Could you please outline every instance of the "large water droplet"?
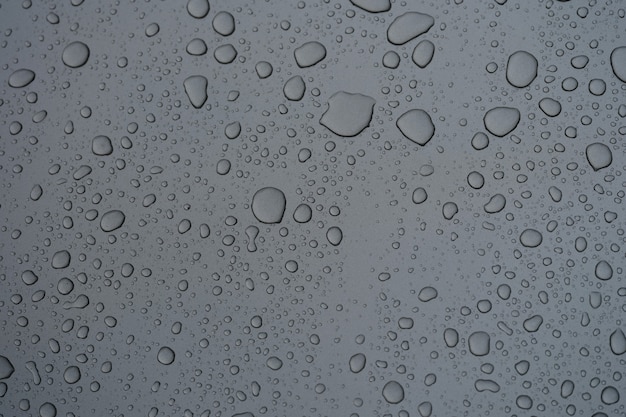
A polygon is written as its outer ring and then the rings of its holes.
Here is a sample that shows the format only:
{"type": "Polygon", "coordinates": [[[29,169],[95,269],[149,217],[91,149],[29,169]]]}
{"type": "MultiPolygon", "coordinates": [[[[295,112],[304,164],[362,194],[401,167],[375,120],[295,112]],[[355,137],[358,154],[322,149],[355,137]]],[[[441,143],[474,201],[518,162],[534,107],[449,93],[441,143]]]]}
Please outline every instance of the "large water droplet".
{"type": "Polygon", "coordinates": [[[517,51],[510,56],[507,63],[506,74],[506,78],[509,83],[515,87],[520,88],[524,88],[531,84],[537,75],[538,65],[537,59],[531,54],[525,51],[517,51]]]}
{"type": "Polygon", "coordinates": [[[397,404],[403,401],[404,397],[404,390],[402,386],[396,381],[388,381],[383,388],[382,393],[383,396],[386,401],[391,404],[397,404]]]}
{"type": "Polygon", "coordinates": [[[618,79],[626,84],[626,46],[622,46],[614,49],[611,54],[610,58],[611,66],[613,72],[618,79]]]}
{"type": "Polygon", "coordinates": [[[366,363],[366,356],[362,353],[357,353],[350,357],[349,362],[349,367],[352,373],[358,373],[362,371],[365,367],[366,363]]]}
{"type": "Polygon", "coordinates": [[[348,137],[356,136],[364,130],[371,122],[375,100],[371,97],[362,94],[354,93],[356,94],[340,91],[332,95],[328,102],[328,110],[321,116],[320,123],[339,136],[348,137]]]}
{"type": "Polygon", "coordinates": [[[429,31],[434,24],[434,18],[430,15],[417,12],[407,12],[396,18],[390,25],[387,32],[387,37],[389,42],[396,45],[401,45],[429,31]]]}
{"type": "Polygon", "coordinates": [[[208,81],[204,76],[199,75],[191,76],[184,80],[184,89],[191,103],[194,107],[198,109],[202,107],[206,101],[208,97],[207,91],[208,81]]]}
{"type": "Polygon", "coordinates": [[[158,352],[157,357],[158,362],[164,365],[169,365],[173,363],[175,359],[175,355],[174,351],[170,348],[166,346],[162,346],[158,352]]]}
{"type": "Polygon", "coordinates": [[[187,10],[190,15],[195,18],[200,19],[205,17],[208,13],[210,9],[209,0],[189,0],[187,4],[187,10]]]}
{"type": "Polygon", "coordinates": [[[62,56],[62,60],[65,65],[71,68],[77,68],[85,65],[90,55],[90,51],[87,45],[79,41],[75,41],[66,46],[63,51],[62,56]]]}
{"type": "Polygon", "coordinates": [[[125,221],[125,215],[122,211],[118,210],[112,210],[107,212],[102,216],[100,224],[101,229],[105,232],[110,232],[115,230],[121,227],[125,221]]]}
{"type": "Polygon", "coordinates": [[[595,171],[605,168],[611,165],[612,161],[612,153],[609,147],[601,143],[596,142],[587,146],[586,151],[586,157],[588,162],[595,171]]]}
{"type": "Polygon", "coordinates": [[[295,49],[294,54],[295,59],[298,66],[302,68],[305,68],[313,66],[323,60],[326,56],[327,52],[325,46],[319,42],[315,41],[311,41],[306,43],[295,49]]]}
{"type": "Polygon", "coordinates": [[[502,137],[513,131],[517,126],[521,117],[519,110],[515,108],[507,107],[496,107],[487,112],[484,117],[484,124],[486,129],[492,134],[499,137],[502,137]]]}
{"type": "Polygon", "coordinates": [[[290,78],[285,84],[283,88],[283,92],[286,98],[291,101],[298,101],[302,99],[306,90],[306,86],[304,81],[302,77],[297,75],[290,78]]]}
{"type": "Polygon", "coordinates": [[[435,49],[435,45],[431,41],[427,40],[423,40],[417,44],[413,51],[412,55],[412,59],[415,64],[420,68],[424,68],[429,65],[432,60],[434,56],[435,49]]]}
{"type": "Polygon", "coordinates": [[[391,7],[391,3],[390,0],[349,0],[352,4],[368,12],[373,13],[379,13],[389,11],[391,7]]]}
{"type": "Polygon", "coordinates": [[[478,331],[471,334],[468,339],[468,346],[471,353],[476,356],[484,356],[488,354],[490,350],[490,338],[489,334],[483,331],[478,331]]]}
{"type": "Polygon", "coordinates": [[[539,246],[542,242],[543,238],[542,234],[538,231],[534,229],[525,229],[520,236],[520,242],[524,246],[529,248],[533,248],[539,246]]]}
{"type": "Polygon", "coordinates": [[[396,124],[401,133],[408,139],[417,144],[423,146],[427,144],[434,135],[435,131],[435,127],[430,116],[426,111],[419,109],[414,109],[406,112],[397,119],[396,124]]]}
{"type": "Polygon", "coordinates": [[[21,88],[26,86],[30,84],[35,78],[35,74],[32,70],[26,69],[18,69],[12,73],[9,77],[8,82],[9,86],[15,88],[21,88]]]}
{"type": "Polygon", "coordinates": [[[109,137],[103,135],[99,135],[94,137],[92,141],[92,151],[95,155],[102,156],[110,155],[113,151],[112,143],[109,137]]]}
{"type": "Polygon", "coordinates": [[[260,222],[268,224],[280,223],[284,214],[286,206],[286,199],[284,193],[279,189],[272,187],[266,187],[257,191],[253,197],[251,208],[254,215],[260,222]]]}

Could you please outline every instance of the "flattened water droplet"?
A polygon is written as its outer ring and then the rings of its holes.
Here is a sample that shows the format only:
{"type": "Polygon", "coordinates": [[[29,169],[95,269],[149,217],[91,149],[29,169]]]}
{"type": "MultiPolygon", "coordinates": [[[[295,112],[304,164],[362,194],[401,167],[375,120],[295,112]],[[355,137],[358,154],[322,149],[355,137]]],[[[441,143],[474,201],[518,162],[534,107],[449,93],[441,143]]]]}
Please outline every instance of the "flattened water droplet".
{"type": "Polygon", "coordinates": [[[266,187],[257,191],[253,197],[251,208],[254,215],[258,221],[268,224],[280,223],[283,217],[286,206],[286,199],[284,193],[279,189],[272,187],[266,187]]]}
{"type": "Polygon", "coordinates": [[[291,101],[298,101],[302,99],[306,90],[306,86],[304,81],[301,76],[297,75],[290,78],[285,84],[283,88],[283,92],[286,98],[291,101]]]}
{"type": "Polygon", "coordinates": [[[270,369],[275,371],[280,369],[281,368],[283,364],[282,360],[275,356],[274,356],[267,358],[266,364],[270,369]]]}
{"type": "Polygon", "coordinates": [[[408,139],[417,144],[423,146],[427,144],[435,134],[435,127],[429,114],[425,111],[421,109],[413,109],[404,113],[397,119],[396,124],[401,133],[408,139]]]}
{"type": "Polygon", "coordinates": [[[68,267],[71,261],[71,257],[70,253],[66,250],[62,250],[55,253],[52,258],[52,269],[63,269],[68,267]]]}
{"type": "Polygon", "coordinates": [[[407,12],[396,18],[390,25],[387,31],[387,37],[389,42],[396,45],[401,45],[429,31],[434,24],[434,18],[430,15],[417,12],[407,12]]]}
{"type": "Polygon", "coordinates": [[[295,59],[298,66],[302,68],[310,67],[315,65],[321,61],[326,57],[327,52],[325,46],[319,42],[315,41],[311,41],[306,43],[295,49],[294,54],[295,59]]]}
{"type": "Polygon", "coordinates": [[[209,0],[189,0],[187,4],[187,10],[190,16],[199,19],[203,18],[207,15],[210,10],[209,0]]]}
{"type": "Polygon", "coordinates": [[[223,36],[230,36],[235,30],[235,20],[232,14],[228,12],[222,11],[216,14],[212,22],[212,26],[217,33],[223,36]]]}
{"type": "Polygon", "coordinates": [[[328,109],[322,116],[319,123],[326,127],[334,133],[340,136],[347,137],[352,137],[357,135],[363,131],[371,123],[375,101],[372,97],[361,94],[339,91],[332,95],[328,102],[328,109]]]}
{"type": "Polygon", "coordinates": [[[475,383],[475,388],[478,392],[482,392],[486,391],[496,393],[500,391],[500,386],[496,382],[492,380],[482,379],[478,379],[475,383]]]}
{"type": "Polygon", "coordinates": [[[520,236],[520,243],[524,246],[530,248],[534,248],[538,246],[542,243],[543,238],[542,234],[538,231],[534,229],[525,229],[520,236]]]}
{"type": "Polygon", "coordinates": [[[391,7],[391,3],[390,0],[349,0],[353,5],[371,13],[379,13],[389,11],[391,7]]]}
{"type": "Polygon", "coordinates": [[[429,65],[432,60],[434,56],[435,50],[435,45],[431,41],[427,40],[423,40],[417,44],[413,51],[412,56],[412,60],[418,67],[423,68],[429,65]]]}
{"type": "Polygon", "coordinates": [[[506,76],[507,81],[513,86],[519,88],[524,88],[531,84],[537,76],[538,66],[538,61],[533,55],[526,51],[517,51],[510,56],[507,63],[506,76]]]}
{"type": "Polygon", "coordinates": [[[85,65],[88,60],[90,55],[90,51],[87,45],[79,41],[75,41],[66,46],[63,51],[62,56],[62,60],[65,65],[71,68],[77,68],[85,65]]]}
{"type": "Polygon", "coordinates": [[[386,401],[391,404],[398,404],[404,400],[404,390],[402,386],[396,381],[388,381],[383,388],[382,393],[383,396],[386,401]]]}
{"type": "Polygon", "coordinates": [[[366,363],[366,356],[362,353],[357,353],[350,357],[349,362],[349,367],[352,373],[358,373],[362,371],[365,367],[366,363]]]}
{"type": "Polygon", "coordinates": [[[626,353],[626,336],[622,330],[618,328],[610,335],[609,341],[611,350],[613,354],[617,355],[621,355],[626,353]]]}
{"type": "Polygon", "coordinates": [[[11,362],[7,357],[0,355],[0,380],[6,379],[10,377],[14,372],[14,367],[11,362]]]}
{"type": "Polygon", "coordinates": [[[192,105],[197,109],[201,108],[204,104],[208,97],[207,88],[208,84],[208,80],[203,76],[199,75],[191,76],[184,80],[184,89],[192,105]]]}
{"type": "Polygon", "coordinates": [[[109,137],[103,135],[99,135],[94,137],[92,141],[92,150],[93,154],[100,156],[104,156],[112,154],[113,150],[112,142],[109,137]]]}
{"type": "Polygon", "coordinates": [[[101,219],[100,224],[101,229],[105,232],[110,232],[115,230],[119,228],[124,224],[125,220],[125,215],[122,211],[118,210],[112,210],[107,212],[103,215],[101,219]]]}
{"type": "Polygon", "coordinates": [[[502,137],[513,131],[519,123],[521,116],[518,109],[509,107],[496,107],[487,112],[484,117],[484,124],[486,129],[492,134],[499,137],[502,137]]]}
{"type": "Polygon", "coordinates": [[[586,157],[588,162],[595,171],[605,168],[611,165],[613,159],[612,157],[612,153],[609,147],[601,143],[596,142],[587,146],[586,151],[586,157]]]}
{"type": "Polygon", "coordinates": [[[30,84],[35,78],[36,74],[32,70],[26,69],[18,69],[12,73],[9,77],[8,82],[9,86],[15,88],[22,88],[30,84]]]}
{"type": "Polygon", "coordinates": [[[428,286],[421,289],[418,295],[418,299],[423,302],[428,302],[434,299],[438,296],[438,291],[433,287],[428,286]]]}
{"type": "Polygon", "coordinates": [[[571,59],[571,64],[573,68],[578,69],[582,69],[588,64],[589,60],[588,56],[582,55],[578,55],[580,56],[576,56],[571,59]]]}
{"type": "Polygon", "coordinates": [[[539,102],[539,106],[542,111],[549,117],[554,117],[558,116],[561,112],[561,104],[557,101],[551,98],[544,98],[539,102]]]}
{"type": "Polygon", "coordinates": [[[194,56],[200,56],[206,54],[207,50],[207,46],[204,40],[198,38],[194,38],[187,44],[186,49],[187,53],[194,56]]]}
{"type": "Polygon", "coordinates": [[[164,365],[169,365],[173,363],[175,359],[175,355],[174,351],[170,348],[166,346],[162,346],[158,352],[157,357],[158,362],[164,365]]]}
{"type": "Polygon", "coordinates": [[[525,320],[523,324],[524,329],[529,332],[537,332],[543,322],[543,317],[540,315],[535,315],[525,320]]]}
{"type": "Polygon", "coordinates": [[[36,201],[38,201],[40,199],[43,194],[43,189],[40,184],[35,184],[31,190],[30,196],[31,200],[36,201]]]}
{"type": "Polygon", "coordinates": [[[622,46],[614,49],[611,54],[610,59],[612,71],[619,80],[626,83],[626,46],[622,46]]]}
{"type": "Polygon", "coordinates": [[[471,353],[476,356],[484,356],[488,354],[490,350],[490,338],[489,334],[483,331],[478,331],[471,334],[468,339],[468,346],[471,353]]]}

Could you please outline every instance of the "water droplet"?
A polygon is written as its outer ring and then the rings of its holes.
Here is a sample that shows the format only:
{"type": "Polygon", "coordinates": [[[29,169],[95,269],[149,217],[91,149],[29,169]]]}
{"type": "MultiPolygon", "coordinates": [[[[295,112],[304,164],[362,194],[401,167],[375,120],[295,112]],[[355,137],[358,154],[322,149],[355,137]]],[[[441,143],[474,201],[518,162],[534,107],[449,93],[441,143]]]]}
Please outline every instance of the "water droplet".
{"type": "Polygon", "coordinates": [[[62,54],[62,60],[65,65],[71,68],[78,68],[85,65],[88,60],[90,55],[90,51],[87,45],[79,41],[75,41],[66,46],[62,54]]]}
{"type": "Polygon", "coordinates": [[[430,116],[426,111],[419,109],[413,109],[404,113],[397,119],[396,124],[401,133],[408,139],[417,144],[423,146],[427,144],[435,134],[435,127],[430,116]]]}
{"type": "Polygon", "coordinates": [[[428,197],[427,193],[425,189],[421,187],[417,187],[413,192],[412,195],[412,199],[413,203],[418,204],[420,204],[426,201],[428,197]]]}
{"type": "Polygon", "coordinates": [[[164,365],[169,365],[173,363],[175,359],[175,355],[174,351],[170,348],[166,346],[160,348],[158,352],[157,357],[158,362],[164,365]]]}
{"type": "Polygon", "coordinates": [[[542,234],[538,231],[534,229],[525,229],[520,236],[520,243],[524,246],[530,248],[534,248],[538,246],[542,243],[543,238],[542,234]]]}
{"type": "Polygon", "coordinates": [[[32,285],[36,283],[38,281],[39,277],[31,270],[26,270],[21,274],[21,278],[25,285],[32,285]]]}
{"type": "Polygon", "coordinates": [[[216,14],[212,22],[212,26],[217,33],[223,36],[230,36],[235,30],[235,20],[232,14],[228,12],[222,11],[216,14]]]}
{"type": "Polygon", "coordinates": [[[312,210],[310,206],[306,204],[303,203],[298,206],[294,212],[293,217],[296,222],[301,223],[306,223],[311,220],[312,216],[312,210]]]}
{"type": "Polygon", "coordinates": [[[510,56],[507,63],[506,76],[507,81],[513,86],[519,88],[523,88],[529,86],[537,76],[538,66],[538,61],[533,55],[526,51],[517,51],[510,56]]]}
{"type": "Polygon", "coordinates": [[[557,101],[551,98],[544,98],[539,102],[539,106],[542,111],[549,117],[554,117],[558,116],[561,112],[561,104],[557,101]]]}
{"type": "Polygon", "coordinates": [[[315,65],[321,61],[326,57],[327,52],[325,46],[319,42],[315,41],[311,41],[306,43],[295,49],[294,54],[295,59],[297,64],[300,68],[305,68],[310,67],[315,65]]]}
{"type": "Polygon", "coordinates": [[[386,68],[395,69],[399,66],[400,62],[400,56],[394,51],[389,51],[384,54],[383,58],[382,63],[386,68]]]}
{"type": "Polygon", "coordinates": [[[472,147],[476,150],[478,151],[483,150],[487,148],[489,144],[489,139],[487,135],[485,133],[481,132],[477,132],[472,138],[471,143],[472,147]]]}
{"type": "Polygon", "coordinates": [[[458,207],[456,203],[452,202],[445,202],[442,208],[442,213],[443,215],[446,220],[451,220],[458,212],[458,207]]]}
{"type": "Polygon", "coordinates": [[[93,154],[100,156],[104,156],[112,154],[113,150],[112,142],[109,137],[103,135],[99,135],[94,137],[92,141],[92,150],[93,154]]]}
{"type": "Polygon", "coordinates": [[[458,332],[454,329],[450,328],[448,328],[444,330],[444,341],[447,347],[452,348],[456,346],[458,344],[459,340],[459,336],[458,332]]]}
{"type": "Polygon", "coordinates": [[[232,44],[225,44],[227,45],[222,45],[216,48],[214,52],[214,56],[217,61],[222,64],[229,64],[234,61],[238,54],[237,50],[235,48],[232,44]]]}
{"type": "Polygon", "coordinates": [[[0,355],[0,380],[6,379],[10,377],[14,372],[14,367],[11,362],[7,357],[0,355]]]}
{"type": "Polygon", "coordinates": [[[280,369],[281,368],[283,364],[282,360],[275,356],[274,356],[267,358],[266,364],[270,369],[275,371],[280,369]]]}
{"type": "Polygon", "coordinates": [[[435,50],[435,45],[431,41],[427,40],[423,40],[417,44],[413,51],[412,55],[412,59],[415,64],[420,68],[424,68],[429,65],[432,60],[434,56],[435,50]]]}
{"type": "Polygon", "coordinates": [[[203,18],[209,13],[210,9],[209,0],[189,0],[187,4],[187,10],[190,16],[195,17],[193,18],[199,19],[203,18]]]}
{"type": "Polygon", "coordinates": [[[527,410],[532,408],[533,402],[531,398],[527,395],[521,395],[516,398],[516,405],[521,409],[527,410]]]}
{"type": "Polygon", "coordinates": [[[379,13],[389,11],[391,7],[391,3],[390,0],[349,0],[353,5],[371,13],[379,13]]]}
{"type": "Polygon", "coordinates": [[[609,341],[611,350],[613,354],[617,355],[621,355],[626,353],[626,336],[622,330],[618,328],[612,333],[611,333],[609,341]]]}
{"type": "Polygon", "coordinates": [[[207,92],[208,80],[203,76],[199,75],[195,75],[187,78],[184,82],[184,89],[192,105],[197,109],[201,108],[207,100],[208,96],[207,92]]]}
{"type": "Polygon", "coordinates": [[[362,371],[365,367],[366,363],[366,356],[362,353],[357,353],[350,357],[349,362],[349,367],[352,373],[358,373],[362,371]]]}
{"type": "Polygon", "coordinates": [[[391,404],[398,404],[404,400],[404,390],[402,386],[396,381],[388,381],[383,388],[382,393],[383,396],[386,401],[391,404]]]}
{"type": "Polygon", "coordinates": [[[543,317],[540,315],[535,315],[523,321],[523,326],[526,331],[531,332],[537,332],[543,322],[543,317]]]}
{"type": "Polygon", "coordinates": [[[286,199],[284,193],[279,189],[272,187],[266,187],[257,191],[253,197],[251,208],[254,215],[258,221],[268,224],[280,223],[283,217],[286,206],[286,199]]]}
{"type": "Polygon", "coordinates": [[[609,147],[601,143],[596,142],[587,146],[586,151],[586,157],[588,162],[595,171],[605,168],[611,165],[612,161],[612,153],[609,147]]]}
{"type": "Polygon", "coordinates": [[[321,116],[320,123],[339,136],[348,137],[356,136],[369,126],[372,118],[375,101],[372,97],[356,93],[350,93],[341,91],[332,95],[328,102],[328,110],[321,116]]]}
{"type": "Polygon", "coordinates": [[[476,356],[484,356],[488,354],[490,350],[490,338],[489,334],[483,331],[478,331],[471,334],[468,339],[468,346],[471,353],[476,356]]]}
{"type": "Polygon", "coordinates": [[[22,88],[30,84],[35,78],[36,74],[32,70],[26,69],[18,69],[12,73],[9,77],[8,82],[9,86],[15,88],[22,88]]]}
{"type": "Polygon", "coordinates": [[[198,38],[194,38],[196,39],[193,39],[187,44],[186,49],[187,53],[194,56],[200,56],[206,54],[207,50],[207,46],[204,40],[198,38]]]}
{"type": "Polygon", "coordinates": [[[606,261],[605,260],[601,260],[596,264],[595,271],[595,275],[598,279],[603,280],[608,280],[612,278],[613,274],[613,269],[611,265],[606,261]]]}
{"type": "Polygon", "coordinates": [[[40,417],[56,417],[57,413],[57,409],[56,408],[53,404],[49,402],[46,402],[41,405],[39,409],[39,413],[40,417]]]}
{"type": "Polygon", "coordinates": [[[336,246],[338,246],[341,242],[343,238],[343,234],[341,229],[338,227],[333,226],[329,228],[326,235],[328,240],[331,245],[336,246]]]}
{"type": "Polygon", "coordinates": [[[492,134],[499,137],[502,137],[513,131],[517,126],[521,117],[519,110],[515,108],[507,107],[496,107],[487,112],[484,117],[484,124],[486,129],[492,134]]]}
{"type": "Polygon", "coordinates": [[[304,81],[301,76],[297,75],[298,76],[291,77],[285,84],[283,88],[283,92],[286,98],[291,101],[298,101],[302,99],[306,90],[306,86],[304,81]]]}
{"type": "Polygon", "coordinates": [[[71,257],[70,253],[66,250],[62,250],[55,253],[52,258],[52,269],[63,269],[68,267],[71,261],[71,257]]]}
{"type": "Polygon", "coordinates": [[[622,46],[614,49],[611,54],[610,58],[611,66],[613,72],[618,79],[626,84],[626,46],[622,46]]]}
{"type": "Polygon", "coordinates": [[[269,62],[265,61],[261,61],[256,64],[255,69],[259,78],[262,79],[268,78],[273,72],[273,68],[271,64],[269,62]]]}
{"type": "Polygon", "coordinates": [[[64,372],[63,376],[66,383],[70,384],[74,384],[78,382],[81,378],[81,374],[80,369],[76,366],[69,366],[64,372]]]}
{"type": "Polygon", "coordinates": [[[601,395],[601,400],[604,404],[609,405],[615,404],[619,401],[620,397],[619,391],[614,387],[612,386],[607,386],[602,390],[601,395]]]}
{"type": "Polygon", "coordinates": [[[434,24],[434,18],[430,15],[417,12],[407,12],[396,18],[390,25],[387,31],[387,37],[389,42],[396,45],[401,45],[429,31],[434,24]]]}
{"type": "Polygon", "coordinates": [[[438,291],[433,287],[428,286],[421,289],[418,295],[418,299],[423,302],[428,302],[434,299],[438,296],[438,291]]]}
{"type": "Polygon", "coordinates": [[[101,229],[105,232],[110,232],[115,230],[121,227],[124,223],[126,218],[124,213],[119,210],[112,210],[107,212],[102,216],[100,224],[101,229]]]}

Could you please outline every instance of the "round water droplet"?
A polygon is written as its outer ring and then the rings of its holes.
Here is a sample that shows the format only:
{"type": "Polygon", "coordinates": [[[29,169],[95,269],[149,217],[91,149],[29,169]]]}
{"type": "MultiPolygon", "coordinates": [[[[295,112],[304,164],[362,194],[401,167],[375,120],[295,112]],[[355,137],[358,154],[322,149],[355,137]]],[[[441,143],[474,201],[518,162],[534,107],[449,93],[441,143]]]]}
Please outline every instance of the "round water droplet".
{"type": "Polygon", "coordinates": [[[170,348],[166,346],[160,348],[158,352],[157,357],[158,362],[164,365],[169,365],[173,363],[175,359],[175,355],[174,351],[170,348]]]}
{"type": "Polygon", "coordinates": [[[203,18],[207,15],[210,10],[209,0],[189,0],[187,4],[187,10],[190,16],[199,19],[203,18]]]}
{"type": "Polygon", "coordinates": [[[352,373],[358,373],[362,371],[365,367],[366,363],[366,356],[362,353],[357,353],[350,357],[349,362],[349,367],[352,373]]]}
{"type": "Polygon", "coordinates": [[[268,224],[280,223],[283,217],[286,206],[286,199],[284,193],[279,189],[272,187],[267,187],[257,191],[253,197],[251,207],[254,215],[258,221],[268,224]]]}
{"type": "Polygon", "coordinates": [[[549,117],[554,117],[558,116],[561,112],[561,104],[557,101],[551,98],[544,98],[539,102],[539,106],[542,111],[549,117]]]}
{"type": "Polygon", "coordinates": [[[231,168],[231,164],[230,160],[226,159],[222,159],[217,162],[216,168],[216,172],[220,175],[225,175],[229,173],[231,168]]]}
{"type": "Polygon", "coordinates": [[[537,332],[543,322],[543,317],[540,315],[534,315],[523,322],[523,326],[526,331],[531,332],[537,332]]]}
{"type": "Polygon", "coordinates": [[[404,400],[404,390],[402,386],[396,381],[388,381],[383,388],[382,393],[383,396],[386,401],[391,404],[398,404],[404,400]]]}
{"type": "Polygon", "coordinates": [[[327,240],[334,246],[338,246],[341,242],[343,238],[343,234],[341,229],[338,227],[330,227],[327,232],[326,237],[327,235],[327,240]]]}
{"type": "Polygon", "coordinates": [[[413,203],[418,204],[420,204],[426,201],[428,197],[427,193],[425,189],[421,187],[417,187],[413,192],[412,195],[412,199],[413,203]]]}
{"type": "Polygon", "coordinates": [[[601,143],[596,142],[587,146],[586,151],[586,157],[588,162],[595,171],[605,168],[611,165],[613,159],[612,157],[612,153],[609,147],[601,143]]]}
{"type": "Polygon", "coordinates": [[[103,135],[99,135],[94,137],[92,141],[92,152],[96,155],[100,156],[104,156],[112,154],[113,150],[112,142],[109,137],[103,135]]]}
{"type": "Polygon", "coordinates": [[[53,404],[49,402],[46,402],[41,405],[39,409],[39,413],[40,417],[56,417],[57,413],[57,409],[56,408],[53,404]]]}
{"type": "Polygon", "coordinates": [[[66,46],[62,54],[62,60],[65,65],[71,68],[77,68],[85,65],[88,60],[90,55],[90,51],[87,45],[79,41],[75,41],[66,46]]]}
{"type": "Polygon", "coordinates": [[[187,53],[194,56],[200,56],[206,54],[207,50],[207,46],[203,39],[196,38],[194,39],[193,39],[187,44],[186,49],[187,53]]]}
{"type": "Polygon", "coordinates": [[[434,24],[434,18],[430,15],[417,12],[407,12],[394,19],[387,31],[387,37],[389,42],[396,45],[401,45],[429,31],[434,24]]]}
{"type": "Polygon", "coordinates": [[[602,390],[601,395],[601,400],[604,404],[609,405],[615,404],[616,403],[620,400],[620,396],[619,392],[615,387],[611,386],[607,386],[602,390]]]}
{"type": "Polygon", "coordinates": [[[105,232],[110,232],[115,230],[119,228],[124,224],[125,220],[125,215],[122,211],[118,210],[112,210],[107,212],[102,216],[100,224],[101,229],[105,232]]]}
{"type": "Polygon", "coordinates": [[[273,69],[272,65],[268,62],[264,61],[261,61],[256,64],[255,69],[259,78],[264,79],[269,77],[273,73],[273,69]]]}
{"type": "Polygon", "coordinates": [[[606,261],[605,260],[601,260],[596,264],[595,269],[595,275],[598,279],[603,280],[608,280],[612,278],[613,274],[613,269],[611,265],[606,261]]]}
{"type": "Polygon", "coordinates": [[[490,338],[489,334],[483,331],[478,331],[471,334],[468,339],[468,346],[471,353],[476,356],[484,356],[488,354],[490,350],[490,338]]]}
{"type": "Polygon", "coordinates": [[[502,137],[513,131],[519,123],[521,116],[518,109],[509,107],[497,107],[488,111],[485,115],[483,120],[486,129],[492,134],[499,137],[502,137]]]}
{"type": "Polygon", "coordinates": [[[36,283],[39,279],[37,275],[31,270],[26,270],[21,274],[21,278],[25,285],[32,285],[36,283]]]}
{"type": "Polygon", "coordinates": [[[438,296],[438,291],[433,287],[428,286],[421,289],[418,295],[418,299],[423,302],[428,302],[434,299],[438,296]]]}
{"type": "Polygon", "coordinates": [[[621,355],[626,353],[626,336],[622,330],[618,328],[610,335],[609,341],[611,350],[613,354],[617,355],[621,355]]]}
{"type": "Polygon", "coordinates": [[[283,88],[283,92],[286,98],[291,101],[298,101],[302,99],[306,90],[306,86],[304,81],[301,76],[297,75],[289,79],[285,84],[283,88]]]}
{"type": "Polygon", "coordinates": [[[302,68],[310,67],[315,65],[321,61],[326,57],[327,52],[325,46],[319,42],[315,41],[311,41],[306,43],[295,49],[294,54],[295,59],[298,66],[302,68]]]}
{"type": "Polygon", "coordinates": [[[57,269],[63,269],[68,267],[71,261],[71,257],[70,253],[66,250],[62,250],[55,253],[52,258],[52,268],[57,269]]]}
{"type": "Polygon", "coordinates": [[[8,82],[9,86],[15,88],[22,88],[30,84],[35,78],[35,74],[32,70],[26,69],[18,69],[12,73],[9,77],[8,82]]]}
{"type": "Polygon", "coordinates": [[[328,109],[322,116],[319,123],[326,127],[334,133],[340,136],[347,137],[352,137],[357,135],[363,131],[371,122],[375,100],[368,96],[356,93],[354,94],[341,91],[332,95],[328,102],[328,109]]]}
{"type": "Polygon", "coordinates": [[[81,378],[81,374],[80,369],[76,366],[69,366],[69,367],[65,369],[63,377],[66,383],[70,384],[74,384],[78,382],[81,378]]]}
{"type": "Polygon", "coordinates": [[[417,144],[423,146],[427,144],[435,134],[435,127],[430,116],[426,111],[419,109],[414,109],[406,112],[397,119],[396,124],[401,133],[408,139],[417,144]]]}
{"type": "Polygon", "coordinates": [[[474,171],[473,171],[469,173],[467,177],[467,181],[470,186],[475,189],[479,189],[483,187],[485,182],[483,175],[478,172],[474,171]]]}
{"type": "Polygon", "coordinates": [[[534,229],[526,229],[521,233],[520,238],[520,243],[524,246],[530,248],[534,248],[538,246],[542,243],[543,238],[542,234],[538,231],[534,229]]]}
{"type": "Polygon", "coordinates": [[[382,63],[386,68],[395,69],[399,66],[400,62],[400,56],[394,51],[389,51],[384,54],[383,58],[382,63]]]}
{"type": "Polygon", "coordinates": [[[447,347],[452,348],[456,346],[458,344],[459,340],[459,336],[458,332],[454,329],[450,328],[448,328],[444,330],[444,341],[447,347]]]}
{"type": "Polygon", "coordinates": [[[237,50],[235,48],[232,44],[225,44],[227,45],[222,45],[216,48],[214,52],[214,56],[217,61],[222,64],[229,64],[234,61],[238,54],[237,50]]]}
{"type": "Polygon", "coordinates": [[[310,206],[306,204],[303,203],[298,206],[294,212],[293,217],[296,222],[301,223],[306,223],[311,220],[312,216],[312,210],[310,206]]]}
{"type": "Polygon", "coordinates": [[[537,77],[538,65],[537,59],[531,54],[525,51],[517,51],[510,56],[507,63],[506,76],[507,81],[513,86],[519,88],[524,88],[531,84],[533,80],[537,77]]]}
{"type": "Polygon", "coordinates": [[[152,23],[148,25],[145,30],[145,33],[147,37],[152,37],[159,33],[160,29],[159,25],[156,23],[152,23]]]}
{"type": "Polygon", "coordinates": [[[521,395],[516,398],[516,405],[521,409],[527,410],[532,408],[533,402],[531,398],[527,395],[521,395]]]}
{"type": "Polygon", "coordinates": [[[458,212],[458,207],[456,203],[452,202],[447,202],[443,205],[442,209],[442,213],[445,219],[447,220],[451,220],[458,212]]]}
{"type": "Polygon", "coordinates": [[[477,132],[472,138],[471,143],[472,147],[476,150],[479,151],[484,149],[488,147],[489,143],[489,139],[487,135],[485,133],[481,132],[477,132]]]}
{"type": "Polygon", "coordinates": [[[219,34],[223,36],[230,36],[235,30],[235,20],[232,14],[222,11],[216,14],[212,22],[213,29],[219,34]]]}

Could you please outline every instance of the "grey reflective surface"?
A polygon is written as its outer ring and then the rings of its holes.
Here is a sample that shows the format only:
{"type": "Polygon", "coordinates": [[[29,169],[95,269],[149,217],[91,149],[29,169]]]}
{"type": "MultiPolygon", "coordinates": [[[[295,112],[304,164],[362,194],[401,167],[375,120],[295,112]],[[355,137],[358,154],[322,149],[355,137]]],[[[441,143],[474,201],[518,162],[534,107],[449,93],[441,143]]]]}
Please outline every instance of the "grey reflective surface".
{"type": "Polygon", "coordinates": [[[26,0],[0,2],[0,189],[0,415],[5,416],[413,416],[623,416],[626,412],[626,307],[624,214],[626,109],[626,3],[618,0],[562,1],[461,0],[428,2],[376,0],[272,1],[150,1],[106,2],[75,0],[33,2],[26,0]]]}

